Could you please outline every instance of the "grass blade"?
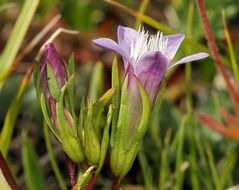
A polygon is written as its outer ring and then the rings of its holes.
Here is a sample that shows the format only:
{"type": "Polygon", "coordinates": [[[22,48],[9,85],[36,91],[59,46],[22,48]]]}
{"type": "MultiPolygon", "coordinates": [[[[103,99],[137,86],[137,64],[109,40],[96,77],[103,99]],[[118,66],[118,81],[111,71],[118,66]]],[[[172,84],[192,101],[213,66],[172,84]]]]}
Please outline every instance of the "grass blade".
{"type": "Polygon", "coordinates": [[[54,172],[57,180],[59,184],[61,190],[67,190],[67,188],[63,178],[61,174],[60,170],[58,166],[55,158],[53,152],[52,147],[50,141],[48,128],[46,122],[44,122],[44,134],[46,146],[50,161],[54,172]]]}
{"type": "Polygon", "coordinates": [[[183,173],[181,170],[183,155],[183,151],[184,137],[185,121],[186,120],[185,115],[182,119],[180,128],[178,134],[179,132],[178,145],[177,151],[176,168],[176,182],[175,189],[178,190],[182,189],[183,179],[184,174],[183,173]]]}
{"type": "Polygon", "coordinates": [[[25,131],[22,136],[23,140],[22,155],[23,165],[24,171],[24,175],[26,180],[27,186],[29,190],[46,190],[48,189],[46,183],[43,173],[43,172],[40,167],[38,162],[38,158],[31,141],[30,140],[25,131]]]}
{"type": "MultiPolygon", "coordinates": [[[[139,10],[139,13],[143,14],[145,11],[149,2],[151,1],[149,0],[142,0],[139,10]]],[[[142,20],[141,20],[137,17],[135,25],[135,29],[138,30],[139,27],[142,22],[142,20]]]]}
{"type": "MultiPolygon", "coordinates": [[[[24,37],[32,19],[37,7],[39,3],[39,0],[26,0],[23,7],[21,12],[15,24],[10,37],[6,45],[0,58],[0,75],[5,71],[10,68],[10,67],[14,60],[20,47],[24,37]]],[[[1,82],[0,85],[0,89],[1,91],[2,84],[1,82]]]]}
{"type": "Polygon", "coordinates": [[[141,149],[138,154],[139,163],[140,165],[141,171],[143,178],[146,189],[147,190],[149,190],[153,188],[153,178],[152,171],[148,162],[146,155],[144,153],[143,149],[141,149]]]}
{"type": "Polygon", "coordinates": [[[227,43],[228,45],[230,57],[232,65],[232,66],[235,76],[237,83],[238,85],[239,83],[239,76],[238,69],[236,61],[236,59],[234,51],[231,40],[229,32],[226,21],[225,14],[224,10],[222,10],[222,16],[224,27],[225,34],[227,43]]]}
{"type": "Polygon", "coordinates": [[[21,104],[24,93],[27,87],[33,70],[33,65],[28,71],[22,81],[18,91],[13,100],[8,110],[5,118],[3,127],[1,132],[0,141],[0,149],[4,157],[6,158],[9,146],[13,132],[15,123],[21,104]]]}

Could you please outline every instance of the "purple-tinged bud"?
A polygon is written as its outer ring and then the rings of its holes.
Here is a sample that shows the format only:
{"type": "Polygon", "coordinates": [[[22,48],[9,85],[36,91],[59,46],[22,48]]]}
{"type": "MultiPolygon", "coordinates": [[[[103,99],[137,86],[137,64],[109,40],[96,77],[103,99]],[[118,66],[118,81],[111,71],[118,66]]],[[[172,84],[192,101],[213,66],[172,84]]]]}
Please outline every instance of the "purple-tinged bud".
{"type": "MultiPolygon", "coordinates": [[[[47,74],[47,63],[49,63],[55,75],[55,76],[60,89],[61,88],[64,86],[65,82],[65,80],[67,77],[66,69],[64,64],[61,60],[55,48],[53,43],[48,43],[50,44],[46,44],[44,51],[42,65],[41,63],[40,70],[41,74],[40,75],[40,85],[41,89],[43,89],[45,84],[46,83],[48,79],[47,74]]],[[[49,91],[48,85],[47,84],[45,91],[45,95],[46,99],[49,99],[51,95],[49,91]]]]}

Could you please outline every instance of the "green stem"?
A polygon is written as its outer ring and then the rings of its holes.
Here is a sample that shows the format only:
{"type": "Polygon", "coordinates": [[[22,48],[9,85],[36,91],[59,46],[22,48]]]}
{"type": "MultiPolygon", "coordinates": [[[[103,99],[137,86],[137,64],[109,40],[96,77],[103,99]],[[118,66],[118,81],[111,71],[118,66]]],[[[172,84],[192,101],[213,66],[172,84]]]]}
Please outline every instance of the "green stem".
{"type": "Polygon", "coordinates": [[[58,166],[55,158],[53,152],[51,145],[48,131],[48,128],[45,121],[44,124],[44,134],[46,146],[48,153],[51,164],[57,180],[61,189],[62,190],[67,190],[67,188],[63,178],[60,172],[60,170],[58,166]]]}

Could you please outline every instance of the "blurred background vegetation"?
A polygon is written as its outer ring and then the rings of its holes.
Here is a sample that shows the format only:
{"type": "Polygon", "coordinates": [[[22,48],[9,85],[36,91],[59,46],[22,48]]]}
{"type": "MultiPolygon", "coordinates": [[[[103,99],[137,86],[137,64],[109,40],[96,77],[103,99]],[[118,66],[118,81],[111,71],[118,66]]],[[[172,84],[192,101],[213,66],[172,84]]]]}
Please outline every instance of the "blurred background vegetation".
{"type": "MultiPolygon", "coordinates": [[[[192,91],[193,113],[191,117],[191,122],[184,122],[186,116],[188,119],[185,78],[185,66],[181,66],[168,74],[167,79],[167,89],[157,118],[152,122],[146,135],[142,149],[131,170],[123,181],[123,185],[129,188],[164,189],[224,189],[238,184],[239,177],[238,173],[239,165],[238,157],[239,153],[239,146],[238,142],[224,137],[213,132],[200,123],[195,114],[200,113],[207,114],[222,122],[219,107],[223,107],[233,113],[232,104],[223,80],[218,72],[212,58],[192,63],[192,91]]],[[[61,58],[67,61],[72,52],[75,53],[76,68],[77,76],[75,81],[76,85],[76,108],[79,112],[81,97],[88,94],[91,76],[95,63],[100,60],[104,63],[103,92],[110,88],[111,66],[114,54],[105,51],[94,46],[91,41],[96,38],[103,36],[117,40],[117,28],[119,24],[134,28],[136,19],[124,11],[103,1],[97,0],[40,0],[39,5],[22,43],[20,48],[20,52],[24,49],[46,24],[57,14],[61,14],[61,18],[44,39],[29,53],[24,58],[15,68],[13,72],[6,80],[0,94],[0,126],[2,126],[8,109],[26,71],[31,66],[38,51],[41,46],[57,28],[63,27],[80,31],[80,35],[71,35],[63,34],[53,41],[61,58]]],[[[29,145],[33,147],[37,155],[42,173],[49,190],[60,189],[52,170],[46,150],[43,132],[43,119],[39,104],[37,100],[32,80],[24,95],[15,126],[8,155],[8,161],[21,189],[26,189],[26,174],[23,163],[22,148],[29,145]],[[24,138],[23,131],[27,131],[31,140],[24,138]]],[[[227,22],[238,62],[239,58],[239,11],[238,0],[211,0],[205,2],[210,23],[220,52],[227,60],[226,67],[230,75],[233,76],[230,62],[229,53],[225,37],[221,13],[222,9],[225,10],[227,22]]],[[[186,33],[190,0],[150,0],[144,14],[149,16],[179,33],[186,33]]],[[[23,4],[25,0],[0,0],[0,49],[1,55],[23,4]]],[[[193,0],[194,10],[192,15],[192,31],[191,40],[206,45],[205,35],[196,4],[193,0]]],[[[63,151],[52,135],[51,140],[55,155],[67,185],[69,185],[69,178],[65,164],[63,151]]],[[[105,166],[93,189],[110,188],[112,177],[107,160],[105,166]]],[[[138,10],[141,4],[141,0],[116,0],[132,9],[138,10]]],[[[177,59],[189,53],[184,43],[177,54],[177,59]]],[[[153,34],[157,30],[146,24],[141,24],[153,34]]],[[[199,52],[192,48],[189,52],[199,52]]],[[[121,63],[121,72],[123,68],[121,63]]]]}

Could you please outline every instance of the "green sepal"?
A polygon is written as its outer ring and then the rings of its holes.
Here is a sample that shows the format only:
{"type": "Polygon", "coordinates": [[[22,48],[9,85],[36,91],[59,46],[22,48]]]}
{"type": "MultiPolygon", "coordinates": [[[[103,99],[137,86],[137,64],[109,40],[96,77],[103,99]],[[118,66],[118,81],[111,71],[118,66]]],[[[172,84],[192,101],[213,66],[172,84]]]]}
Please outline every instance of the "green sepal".
{"type": "Polygon", "coordinates": [[[47,61],[47,76],[48,80],[47,81],[49,92],[52,98],[53,97],[57,102],[58,100],[58,99],[60,92],[61,89],[60,88],[54,72],[53,69],[49,63],[47,61]]]}
{"type": "Polygon", "coordinates": [[[98,100],[97,101],[93,106],[93,117],[95,121],[96,131],[98,131],[97,129],[99,128],[100,118],[101,115],[104,110],[104,108],[109,101],[110,101],[113,96],[115,92],[115,89],[111,89],[113,88],[110,89],[98,100]]]}
{"type": "Polygon", "coordinates": [[[103,63],[99,61],[95,64],[91,77],[88,96],[91,100],[92,98],[94,103],[100,96],[103,92],[104,76],[104,74],[103,63]]]}
{"type": "Polygon", "coordinates": [[[151,115],[151,105],[150,100],[146,91],[141,83],[137,77],[135,76],[140,93],[142,100],[143,109],[142,112],[142,118],[138,128],[135,134],[135,136],[132,142],[132,144],[136,144],[135,143],[142,140],[144,136],[147,129],[147,127],[149,123],[149,119],[151,115]]]}
{"type": "MultiPolygon", "coordinates": [[[[76,125],[77,121],[74,109],[74,80],[70,81],[68,81],[69,85],[68,83],[65,96],[65,103],[66,107],[70,112],[73,118],[76,127],[76,125]]],[[[75,69],[74,53],[72,53],[67,65],[66,62],[64,62],[65,68],[66,68],[67,76],[68,79],[75,75],[74,73],[75,69]]]]}
{"type": "Polygon", "coordinates": [[[52,121],[50,117],[48,116],[50,115],[47,110],[47,106],[45,105],[47,105],[45,99],[45,89],[44,87],[43,91],[40,96],[40,101],[43,115],[45,120],[47,124],[50,128],[54,135],[55,135],[59,142],[61,142],[61,138],[60,137],[57,133],[55,129],[52,121]]]}
{"type": "Polygon", "coordinates": [[[120,173],[123,167],[123,163],[125,155],[127,153],[125,150],[126,147],[125,147],[127,135],[128,112],[127,88],[128,84],[128,75],[127,75],[124,81],[121,94],[121,103],[120,105],[119,116],[116,130],[114,136],[111,136],[111,150],[110,163],[111,169],[115,176],[119,176],[120,173]]]}
{"type": "Polygon", "coordinates": [[[84,138],[83,136],[84,142],[84,152],[87,159],[91,164],[96,164],[99,162],[100,152],[100,143],[97,135],[95,129],[94,119],[93,112],[93,101],[90,101],[88,106],[88,110],[85,122],[84,129],[84,138]]]}
{"type": "Polygon", "coordinates": [[[74,107],[74,73],[68,78],[72,78],[72,80],[68,80],[67,83],[68,83],[66,87],[66,91],[64,100],[66,105],[67,110],[69,110],[72,116],[74,122],[74,126],[77,126],[77,121],[75,112],[74,107]]]}
{"type": "MultiPolygon", "coordinates": [[[[69,83],[66,83],[64,87],[61,90],[59,97],[59,99],[56,104],[56,110],[57,120],[59,124],[61,136],[62,136],[62,145],[64,150],[68,155],[74,162],[78,163],[84,160],[84,156],[80,141],[80,140],[78,137],[77,131],[72,118],[70,116],[69,120],[70,119],[72,123],[72,128],[69,126],[65,117],[63,102],[64,97],[64,93],[66,89],[66,88],[69,83]]],[[[69,81],[73,80],[73,75],[69,80],[69,81]]],[[[69,115],[71,114],[68,111],[69,115]]]]}
{"type": "Polygon", "coordinates": [[[41,91],[40,86],[40,63],[39,65],[36,61],[34,64],[33,76],[34,82],[34,83],[36,91],[38,101],[40,102],[41,91]]]}
{"type": "Polygon", "coordinates": [[[67,75],[69,79],[70,77],[70,76],[74,74],[75,70],[75,63],[74,52],[73,52],[70,57],[68,63],[67,67],[66,65],[67,71],[67,75]]]}
{"type": "Polygon", "coordinates": [[[60,92],[58,100],[56,104],[56,111],[58,123],[59,123],[60,131],[62,138],[64,137],[62,136],[72,135],[70,136],[76,137],[78,136],[75,124],[73,121],[72,117],[67,109],[65,109],[63,104],[64,102],[64,94],[68,84],[69,84],[69,82],[73,80],[73,75],[69,80],[63,87],[60,92]],[[72,123],[72,126],[69,126],[65,117],[64,108],[66,112],[68,112],[70,117],[69,118],[72,123]]]}
{"type": "Polygon", "coordinates": [[[78,130],[78,134],[80,138],[82,145],[84,145],[84,140],[83,138],[84,134],[84,130],[83,132],[84,128],[84,124],[86,116],[86,110],[85,101],[85,97],[82,97],[81,104],[81,106],[79,118],[78,130]]]}
{"type": "Polygon", "coordinates": [[[112,118],[113,109],[113,105],[111,104],[109,107],[107,118],[106,125],[104,129],[103,135],[101,143],[101,148],[100,157],[98,165],[96,172],[96,176],[98,175],[102,168],[104,163],[108,147],[109,143],[109,131],[112,118]]]}
{"type": "Polygon", "coordinates": [[[120,103],[120,83],[118,67],[117,58],[115,55],[113,62],[112,69],[112,88],[116,89],[115,90],[115,94],[112,98],[112,103],[114,106],[113,112],[112,115],[112,122],[111,135],[110,144],[112,148],[116,129],[118,120],[119,109],[120,103]]]}

